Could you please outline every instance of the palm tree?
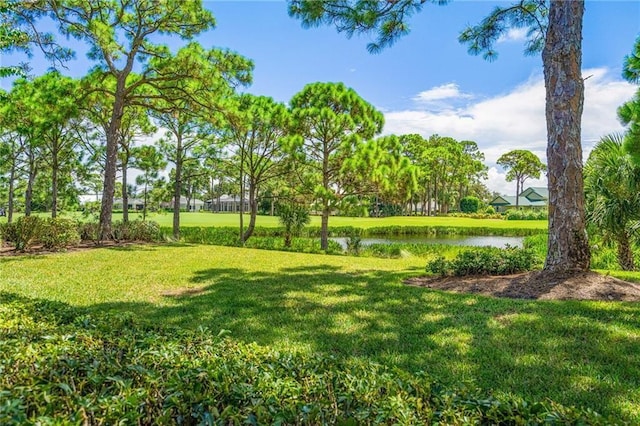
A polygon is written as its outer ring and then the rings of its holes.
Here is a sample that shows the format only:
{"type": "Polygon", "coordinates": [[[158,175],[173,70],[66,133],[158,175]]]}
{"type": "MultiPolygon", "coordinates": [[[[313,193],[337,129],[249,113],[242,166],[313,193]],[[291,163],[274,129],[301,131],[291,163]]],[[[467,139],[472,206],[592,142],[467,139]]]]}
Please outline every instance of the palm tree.
{"type": "Polygon", "coordinates": [[[287,203],[278,205],[278,211],[279,221],[284,228],[284,247],[291,247],[292,237],[299,235],[303,228],[310,223],[310,219],[308,210],[304,206],[293,203],[287,203]]]}
{"type": "Polygon", "coordinates": [[[631,244],[631,236],[640,219],[640,167],[634,164],[631,157],[624,148],[625,135],[613,134],[604,137],[597,143],[590,155],[584,169],[587,220],[607,238],[615,241],[617,245],[618,257],[618,263],[623,270],[631,270],[635,268],[631,244]]]}

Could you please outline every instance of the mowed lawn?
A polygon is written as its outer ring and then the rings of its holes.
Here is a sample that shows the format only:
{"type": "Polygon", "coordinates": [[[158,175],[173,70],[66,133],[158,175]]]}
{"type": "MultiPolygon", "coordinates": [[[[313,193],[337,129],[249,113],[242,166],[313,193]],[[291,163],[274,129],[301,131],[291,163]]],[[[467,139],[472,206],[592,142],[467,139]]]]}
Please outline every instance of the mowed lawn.
{"type": "MultiPolygon", "coordinates": [[[[367,217],[351,217],[331,216],[329,222],[329,226],[350,226],[364,228],[391,226],[431,226],[464,227],[507,228],[520,229],[547,229],[548,224],[546,220],[530,220],[509,221],[501,219],[480,219],[453,217],[399,216],[379,218],[367,217]]],[[[239,214],[202,212],[182,212],[180,222],[181,226],[193,227],[225,226],[239,227],[239,214]]],[[[171,227],[173,218],[172,213],[168,212],[149,214],[147,219],[155,222],[164,227],[171,227]]],[[[268,227],[279,227],[278,217],[259,215],[256,221],[257,226],[268,227]]],[[[320,216],[311,216],[310,226],[321,226],[320,216]]],[[[63,213],[63,216],[86,220],[80,213],[63,213]]],[[[142,220],[142,214],[135,213],[130,213],[130,220],[142,220]]],[[[122,213],[114,213],[113,220],[122,220],[122,213]]],[[[249,216],[245,214],[244,219],[246,227],[249,220],[249,216]]],[[[6,222],[6,217],[0,217],[0,222],[6,222]]],[[[50,215],[40,214],[45,217],[50,215]]]]}
{"type": "Polygon", "coordinates": [[[214,331],[228,330],[233,338],[286,350],[319,351],[340,356],[362,357],[412,371],[422,370],[451,386],[466,383],[499,394],[513,394],[535,400],[550,398],[564,404],[583,406],[634,424],[640,423],[640,304],[616,302],[558,302],[519,301],[446,293],[402,285],[403,277],[422,274],[424,261],[414,257],[399,259],[358,258],[343,256],[315,255],[212,246],[176,245],[102,249],[49,255],[0,258],[0,292],[60,301],[98,312],[131,312],[155,323],[192,328],[204,326],[214,331]]]}

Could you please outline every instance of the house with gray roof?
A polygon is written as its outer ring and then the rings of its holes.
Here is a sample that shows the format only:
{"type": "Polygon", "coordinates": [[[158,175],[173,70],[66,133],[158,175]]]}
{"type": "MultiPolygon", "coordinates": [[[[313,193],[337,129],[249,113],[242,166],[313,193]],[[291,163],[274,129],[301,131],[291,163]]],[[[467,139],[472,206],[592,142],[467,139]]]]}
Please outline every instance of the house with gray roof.
{"type": "MultiPolygon", "coordinates": [[[[548,204],[548,189],[541,187],[529,187],[520,193],[517,200],[518,209],[530,209],[537,210],[546,209],[548,204]]],[[[493,206],[496,212],[503,212],[516,207],[516,196],[499,196],[490,201],[489,205],[493,206]]]]}

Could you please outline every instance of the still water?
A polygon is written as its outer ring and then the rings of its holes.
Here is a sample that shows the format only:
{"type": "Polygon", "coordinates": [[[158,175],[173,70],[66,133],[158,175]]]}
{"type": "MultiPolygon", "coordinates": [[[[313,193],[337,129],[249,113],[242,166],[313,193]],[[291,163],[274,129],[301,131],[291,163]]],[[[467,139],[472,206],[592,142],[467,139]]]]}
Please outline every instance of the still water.
{"type": "MultiPolygon", "coordinates": [[[[498,236],[450,236],[446,237],[440,236],[436,237],[414,236],[388,236],[390,237],[368,238],[361,238],[362,245],[401,243],[407,243],[412,244],[416,243],[423,244],[442,244],[466,246],[488,246],[504,248],[508,245],[514,247],[523,247],[524,237],[498,236]]],[[[349,238],[343,237],[330,238],[337,242],[344,248],[346,248],[346,242],[349,238]]]]}

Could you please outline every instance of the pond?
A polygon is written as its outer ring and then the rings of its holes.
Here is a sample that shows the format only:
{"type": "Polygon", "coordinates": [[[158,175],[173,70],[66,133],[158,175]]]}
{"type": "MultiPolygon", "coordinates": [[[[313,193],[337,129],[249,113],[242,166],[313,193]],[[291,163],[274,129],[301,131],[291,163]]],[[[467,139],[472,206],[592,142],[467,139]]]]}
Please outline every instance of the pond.
{"type": "MultiPolygon", "coordinates": [[[[391,236],[374,238],[370,237],[362,238],[361,242],[363,245],[400,243],[413,244],[443,244],[465,246],[489,246],[501,248],[505,248],[507,245],[521,248],[523,245],[524,237],[503,236],[436,236],[432,237],[424,236],[409,235],[407,236],[391,236]]],[[[346,249],[347,237],[337,237],[330,239],[339,243],[342,247],[346,249]]]]}

